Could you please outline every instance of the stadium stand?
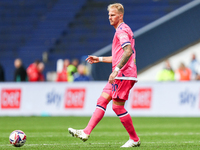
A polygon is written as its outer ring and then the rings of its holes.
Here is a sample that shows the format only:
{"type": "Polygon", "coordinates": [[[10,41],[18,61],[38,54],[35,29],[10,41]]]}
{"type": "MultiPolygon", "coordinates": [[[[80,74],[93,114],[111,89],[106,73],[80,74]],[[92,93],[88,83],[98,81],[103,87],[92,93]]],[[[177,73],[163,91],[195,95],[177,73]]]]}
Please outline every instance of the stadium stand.
{"type": "Polygon", "coordinates": [[[30,40],[32,34],[34,33],[34,29],[36,29],[38,25],[40,20],[42,20],[45,14],[51,10],[57,0],[31,0],[27,1],[23,0],[1,0],[0,3],[0,15],[1,13],[0,20],[0,44],[1,42],[0,59],[1,63],[3,64],[5,69],[6,79],[8,81],[13,81],[14,67],[14,59],[17,57],[21,57],[22,59],[26,58],[26,55],[21,55],[19,52],[19,48],[24,45],[26,44],[26,42],[30,40]]]}
{"type": "MultiPolygon", "coordinates": [[[[175,54],[185,50],[187,48],[200,41],[200,33],[199,35],[200,29],[200,1],[196,0],[189,3],[172,12],[145,26],[134,32],[135,36],[136,44],[136,50],[137,56],[136,60],[138,72],[138,74],[142,73],[142,72],[163,60],[166,59],[175,54]]],[[[110,73],[109,71],[111,66],[106,65],[103,63],[98,63],[91,66],[92,75],[95,80],[106,80],[110,73]],[[100,75],[99,75],[101,71],[105,73],[100,75]],[[98,68],[102,68],[99,72],[98,68]]],[[[96,52],[92,55],[103,56],[109,55],[111,51],[111,44],[96,52]]]]}
{"type": "MultiPolygon", "coordinates": [[[[37,30],[36,28],[33,34],[32,33],[32,38],[27,42],[25,46],[21,47],[19,51],[19,55],[26,56],[30,55],[30,57],[26,57],[25,62],[30,64],[32,60],[32,62],[37,58],[42,59],[42,53],[44,52],[51,53],[51,48],[54,44],[59,43],[59,36],[63,34],[63,32],[68,31],[68,26],[73,20],[76,16],[78,12],[81,8],[85,1],[83,0],[74,0],[70,2],[69,2],[65,0],[59,0],[52,9],[52,10],[45,15],[45,20],[41,21],[39,24],[37,30]]],[[[45,64],[45,71],[49,70],[53,71],[56,70],[55,65],[56,67],[56,62],[59,58],[63,58],[67,56],[67,53],[63,53],[66,55],[62,55],[58,53],[59,54],[54,54],[49,56],[49,60],[50,62],[45,64]]]]}
{"type": "MultiPolygon", "coordinates": [[[[73,58],[75,54],[70,54],[71,49],[76,51],[79,50],[79,57],[85,54],[90,54],[110,43],[112,39],[114,31],[113,27],[109,25],[107,14],[107,5],[111,2],[104,0],[97,0],[89,2],[81,12],[81,16],[76,19],[73,23],[70,29],[70,33],[65,36],[61,39],[61,43],[54,50],[61,49],[65,49],[73,58]],[[67,45],[64,43],[68,43],[67,45]],[[63,45],[63,47],[60,46],[63,45]]],[[[156,2],[152,1],[141,1],[137,0],[133,1],[126,0],[120,1],[124,5],[126,14],[125,18],[125,22],[131,26],[134,31],[155,20],[186,3],[186,1],[170,3],[171,2],[164,2],[160,1],[156,2]]]]}
{"type": "MultiPolygon", "coordinates": [[[[12,81],[14,67],[13,62],[15,57],[21,57],[26,67],[36,59],[42,59],[42,53],[47,52],[49,57],[48,61],[45,65],[45,72],[56,70],[55,68],[57,59],[62,58],[77,58],[81,60],[84,55],[92,54],[99,49],[111,43],[114,31],[113,27],[109,25],[106,8],[109,3],[115,2],[111,0],[75,0],[71,1],[59,0],[31,0],[27,1],[23,0],[1,0],[0,5],[1,9],[0,38],[1,45],[0,60],[6,71],[6,81],[12,81]]],[[[134,31],[157,19],[187,3],[191,0],[168,0],[162,1],[156,0],[152,1],[146,0],[142,1],[138,0],[131,1],[127,0],[118,0],[124,5],[126,14],[125,18],[125,22],[130,25],[133,30],[134,31]]]]}

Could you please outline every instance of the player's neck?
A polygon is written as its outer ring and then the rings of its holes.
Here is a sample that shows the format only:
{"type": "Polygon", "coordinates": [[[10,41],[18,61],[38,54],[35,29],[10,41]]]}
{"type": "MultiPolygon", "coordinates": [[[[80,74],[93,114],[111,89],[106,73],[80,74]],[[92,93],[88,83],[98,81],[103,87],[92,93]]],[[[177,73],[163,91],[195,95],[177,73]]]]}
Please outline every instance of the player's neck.
{"type": "Polygon", "coordinates": [[[123,20],[121,21],[115,26],[113,27],[116,29],[122,24],[125,22],[123,20]]]}

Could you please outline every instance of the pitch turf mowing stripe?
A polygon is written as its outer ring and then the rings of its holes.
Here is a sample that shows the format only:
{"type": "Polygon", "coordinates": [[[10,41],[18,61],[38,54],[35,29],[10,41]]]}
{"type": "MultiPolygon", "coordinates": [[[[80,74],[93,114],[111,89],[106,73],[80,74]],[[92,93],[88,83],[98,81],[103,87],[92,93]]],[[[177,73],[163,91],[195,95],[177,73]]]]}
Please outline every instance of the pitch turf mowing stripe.
{"type": "MultiPolygon", "coordinates": [[[[91,136],[87,142],[83,142],[79,139],[73,137],[68,133],[67,128],[72,127],[77,129],[81,129],[85,127],[91,117],[0,117],[0,150],[12,150],[16,148],[11,145],[8,138],[11,132],[16,129],[21,129],[26,133],[27,137],[27,141],[23,147],[16,149],[39,150],[78,150],[76,149],[85,150],[94,150],[92,149],[102,150],[106,149],[113,150],[117,150],[129,139],[128,134],[121,123],[118,117],[105,117],[96,127],[91,134],[91,136]]],[[[193,150],[200,149],[200,118],[181,118],[147,117],[133,117],[133,123],[135,127],[137,133],[141,140],[141,146],[137,149],[148,150],[153,150],[157,149],[162,150],[193,150]]]]}
{"type": "MultiPolygon", "coordinates": [[[[152,136],[167,135],[172,136],[189,135],[200,135],[200,133],[187,132],[189,133],[183,132],[170,133],[166,132],[156,132],[152,133],[150,132],[148,133],[139,133],[138,136],[152,136]]],[[[50,132],[48,133],[43,133],[41,136],[41,133],[35,133],[27,134],[28,137],[39,137],[37,136],[44,137],[61,137],[59,136],[66,137],[72,137],[68,132],[64,133],[58,133],[50,132]]],[[[111,133],[105,132],[103,133],[92,133],[91,136],[118,136],[127,135],[127,133],[123,132],[119,132],[111,133]]],[[[1,133],[0,137],[4,137],[5,138],[9,136],[9,134],[5,133],[1,133]]]]}

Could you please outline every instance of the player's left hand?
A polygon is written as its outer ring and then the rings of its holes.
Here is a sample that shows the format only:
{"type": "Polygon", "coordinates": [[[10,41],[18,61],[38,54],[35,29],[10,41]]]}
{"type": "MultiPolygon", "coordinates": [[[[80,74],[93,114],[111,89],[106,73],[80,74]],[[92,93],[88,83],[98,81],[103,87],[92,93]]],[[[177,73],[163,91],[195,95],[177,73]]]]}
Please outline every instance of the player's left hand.
{"type": "Polygon", "coordinates": [[[118,72],[114,70],[110,75],[109,78],[109,83],[112,84],[114,83],[115,79],[116,75],[117,77],[118,72]]]}

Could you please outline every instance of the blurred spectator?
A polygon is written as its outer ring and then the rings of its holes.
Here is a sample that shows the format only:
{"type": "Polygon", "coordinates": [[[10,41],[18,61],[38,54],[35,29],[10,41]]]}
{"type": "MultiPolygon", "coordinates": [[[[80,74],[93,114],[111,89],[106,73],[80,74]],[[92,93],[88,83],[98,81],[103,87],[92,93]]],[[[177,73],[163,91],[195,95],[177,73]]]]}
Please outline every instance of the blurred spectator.
{"type": "Polygon", "coordinates": [[[166,60],[164,66],[164,68],[160,71],[158,72],[157,77],[157,81],[174,81],[175,79],[175,74],[172,68],[171,67],[169,60],[166,60]]]}
{"type": "Polygon", "coordinates": [[[79,63],[79,60],[77,59],[73,59],[71,64],[67,67],[68,77],[68,81],[71,82],[75,79],[73,77],[74,73],[78,72],[77,71],[77,67],[79,63]]]}
{"type": "Polygon", "coordinates": [[[85,65],[81,64],[79,66],[78,64],[77,70],[78,72],[74,74],[74,79],[75,83],[77,81],[91,81],[91,77],[87,75],[86,74],[86,69],[85,65]]]}
{"type": "Polygon", "coordinates": [[[38,68],[39,61],[37,59],[36,61],[28,66],[27,71],[28,81],[33,82],[39,81],[39,77],[38,68]]]}
{"type": "Polygon", "coordinates": [[[23,65],[22,62],[22,60],[18,58],[16,59],[15,59],[14,63],[15,69],[16,67],[14,74],[14,81],[19,82],[23,81],[27,81],[27,75],[26,70],[23,65]]]}
{"type": "Polygon", "coordinates": [[[70,64],[70,60],[69,59],[65,59],[63,65],[63,67],[62,71],[57,73],[57,77],[56,81],[59,82],[67,82],[68,81],[68,77],[67,68],[70,64]]]}
{"type": "Polygon", "coordinates": [[[5,78],[4,69],[0,63],[0,82],[6,81],[5,80],[5,78]]]}
{"type": "Polygon", "coordinates": [[[194,54],[192,54],[192,59],[190,63],[190,67],[192,74],[192,79],[195,80],[200,80],[200,63],[198,60],[197,62],[196,55],[194,54]]]}
{"type": "Polygon", "coordinates": [[[186,67],[184,63],[180,63],[180,64],[179,68],[175,71],[175,79],[179,81],[187,81],[191,80],[191,70],[187,67],[186,67]]]}
{"type": "Polygon", "coordinates": [[[37,65],[38,73],[38,81],[45,81],[45,77],[44,77],[43,73],[45,66],[43,62],[39,62],[38,67],[37,65]]]}

